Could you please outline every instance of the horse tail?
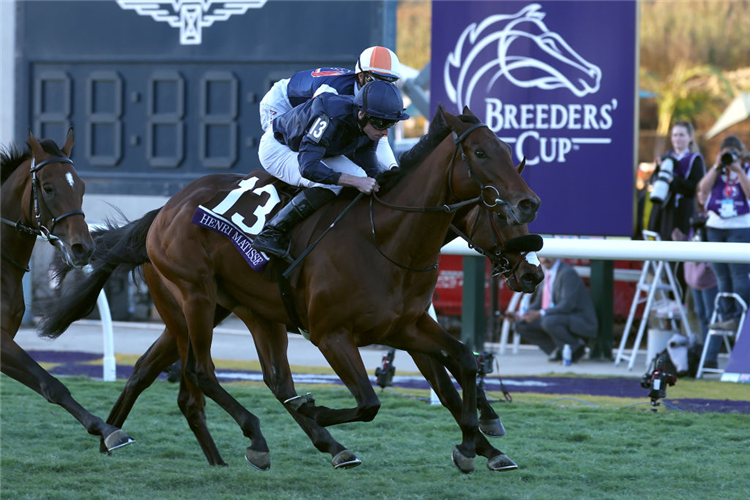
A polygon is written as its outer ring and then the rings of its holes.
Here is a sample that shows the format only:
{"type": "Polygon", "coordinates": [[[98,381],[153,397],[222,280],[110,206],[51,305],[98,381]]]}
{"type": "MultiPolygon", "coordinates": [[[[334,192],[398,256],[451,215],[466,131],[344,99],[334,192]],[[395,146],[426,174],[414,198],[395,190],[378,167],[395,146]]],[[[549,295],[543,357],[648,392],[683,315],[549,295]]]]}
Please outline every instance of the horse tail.
{"type": "MultiPolygon", "coordinates": [[[[161,209],[157,209],[148,213],[142,218],[120,227],[108,223],[106,228],[94,230],[92,234],[96,247],[90,261],[91,272],[84,277],[65,287],[65,292],[57,299],[52,301],[44,308],[38,328],[38,336],[56,339],[76,320],[83,318],[92,312],[102,289],[109,278],[116,271],[131,272],[150,261],[146,249],[146,238],[150,227],[161,209]]],[[[70,269],[58,266],[57,272],[58,276],[64,276],[70,269]]]]}

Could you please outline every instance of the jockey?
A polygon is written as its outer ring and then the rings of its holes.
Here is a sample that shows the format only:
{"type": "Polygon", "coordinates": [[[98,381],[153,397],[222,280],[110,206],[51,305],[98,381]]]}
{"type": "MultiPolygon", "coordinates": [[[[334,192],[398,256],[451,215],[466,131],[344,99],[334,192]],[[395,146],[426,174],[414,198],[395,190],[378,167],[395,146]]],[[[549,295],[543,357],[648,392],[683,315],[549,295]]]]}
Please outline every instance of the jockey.
{"type": "Polygon", "coordinates": [[[325,93],[275,118],[261,139],[259,147],[260,162],[266,171],[290,185],[308,188],[298,194],[268,222],[253,243],[254,249],[283,258],[288,255],[288,234],[294,226],[337,195],[344,186],[353,187],[366,194],[379,191],[379,186],[374,177],[381,172],[376,155],[376,144],[394,124],[409,117],[404,111],[401,93],[393,83],[375,80],[365,85],[355,96],[325,93]]]}
{"type": "MultiPolygon", "coordinates": [[[[375,79],[391,82],[397,82],[402,74],[399,60],[395,53],[385,47],[374,46],[366,49],[361,53],[356,63],[354,72],[348,69],[327,67],[301,71],[288,78],[277,81],[260,102],[260,117],[263,130],[267,131],[274,118],[324,92],[354,96],[362,86],[375,79]]],[[[384,170],[398,165],[385,135],[378,144],[377,154],[379,163],[384,170]]]]}

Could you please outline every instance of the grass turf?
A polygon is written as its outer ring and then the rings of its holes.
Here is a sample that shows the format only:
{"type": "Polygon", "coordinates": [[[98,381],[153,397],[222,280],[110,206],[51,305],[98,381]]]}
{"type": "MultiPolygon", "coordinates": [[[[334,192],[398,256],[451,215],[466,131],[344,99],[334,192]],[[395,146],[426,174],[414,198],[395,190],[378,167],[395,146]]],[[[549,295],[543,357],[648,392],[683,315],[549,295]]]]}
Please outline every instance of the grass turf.
{"type": "MultiPolygon", "coordinates": [[[[105,456],[98,453],[98,440],[87,433],[70,415],[6,376],[0,379],[0,495],[4,498],[294,498],[461,498],[627,498],[663,496],[669,498],[746,498],[750,480],[742,471],[749,470],[750,416],[737,414],[698,414],[664,411],[653,415],[646,405],[615,410],[628,402],[618,399],[597,409],[568,399],[547,405],[551,395],[517,394],[513,404],[496,404],[509,435],[493,442],[519,464],[519,470],[497,474],[486,470],[484,458],[477,458],[475,474],[461,475],[450,462],[451,448],[460,441],[460,431],[446,410],[391,391],[380,392],[382,407],[374,422],[348,424],[330,428],[331,433],[360,457],[364,464],[352,470],[333,470],[329,456],[319,453],[268,390],[258,384],[229,384],[225,386],[240,402],[258,416],[273,457],[270,472],[253,470],[244,460],[245,447],[249,445],[234,421],[211,401],[207,406],[208,425],[229,467],[209,467],[176,404],[177,386],[160,381],[142,395],[124,427],[138,442],[105,456]]],[[[106,416],[124,382],[104,383],[73,377],[62,379],[80,403],[97,415],[106,416]]],[[[319,404],[336,407],[352,407],[354,401],[344,388],[299,387],[299,393],[311,389],[319,404]]],[[[698,381],[695,389],[710,391],[711,383],[698,381]]],[[[608,403],[607,398],[593,398],[600,403],[608,403]]]]}

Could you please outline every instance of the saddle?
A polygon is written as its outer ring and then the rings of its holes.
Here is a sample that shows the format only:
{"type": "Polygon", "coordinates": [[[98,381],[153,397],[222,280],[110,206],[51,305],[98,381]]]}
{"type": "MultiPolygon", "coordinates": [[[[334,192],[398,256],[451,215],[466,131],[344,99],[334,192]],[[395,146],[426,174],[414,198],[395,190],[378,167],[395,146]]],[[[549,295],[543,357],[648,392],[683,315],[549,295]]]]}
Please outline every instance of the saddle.
{"type": "Polygon", "coordinates": [[[270,260],[266,255],[252,248],[251,244],[254,238],[262,229],[267,220],[273,217],[299,190],[260,170],[254,170],[227,188],[218,192],[209,200],[197,208],[192,218],[192,223],[222,235],[229,239],[251,268],[262,273],[270,260]]]}

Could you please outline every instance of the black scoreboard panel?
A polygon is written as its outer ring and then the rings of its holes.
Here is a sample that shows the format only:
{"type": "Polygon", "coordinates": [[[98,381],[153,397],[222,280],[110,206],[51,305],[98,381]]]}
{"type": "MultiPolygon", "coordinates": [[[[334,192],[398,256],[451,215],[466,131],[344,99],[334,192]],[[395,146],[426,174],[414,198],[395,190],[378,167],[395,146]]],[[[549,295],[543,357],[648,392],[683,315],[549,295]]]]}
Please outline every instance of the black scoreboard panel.
{"type": "MultiPolygon", "coordinates": [[[[19,60],[16,73],[19,92],[16,116],[23,118],[16,125],[17,136],[22,139],[30,126],[36,135],[62,142],[69,127],[75,127],[76,141],[73,156],[79,174],[87,181],[87,193],[169,195],[202,175],[219,172],[245,173],[260,166],[256,150],[262,133],[258,109],[259,101],[276,80],[290,76],[294,71],[327,65],[353,68],[358,53],[369,45],[386,44],[388,26],[395,28],[395,2],[304,2],[272,1],[201,28],[200,44],[181,45],[181,30],[135,10],[120,8],[128,2],[46,1],[18,3],[19,60]]],[[[151,1],[166,13],[175,8],[204,9],[206,16],[227,5],[220,1],[185,0],[180,3],[151,1]]]]}
{"type": "Polygon", "coordinates": [[[75,151],[77,167],[81,176],[103,180],[127,176],[126,180],[155,181],[167,177],[173,180],[193,179],[208,172],[246,172],[258,166],[257,146],[262,130],[259,122],[258,103],[263,94],[252,89],[265,89],[271,84],[262,77],[274,73],[274,66],[231,64],[123,64],[34,64],[32,73],[31,120],[36,134],[58,140],[64,138],[66,130],[74,123],[77,140],[75,151]]]}

